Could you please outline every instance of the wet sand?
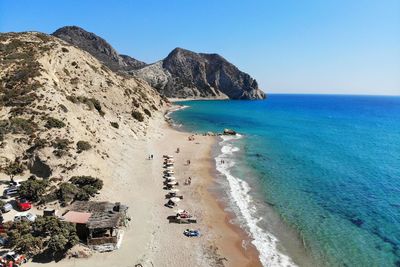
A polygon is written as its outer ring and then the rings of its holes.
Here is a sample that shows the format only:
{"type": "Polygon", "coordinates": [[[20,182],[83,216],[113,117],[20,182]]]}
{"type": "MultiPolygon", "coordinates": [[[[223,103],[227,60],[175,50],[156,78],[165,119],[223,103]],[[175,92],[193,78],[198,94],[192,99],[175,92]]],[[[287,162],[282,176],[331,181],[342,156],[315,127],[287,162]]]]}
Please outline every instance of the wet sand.
{"type": "MultiPolygon", "coordinates": [[[[187,140],[190,134],[172,129],[161,115],[151,121],[147,136],[141,140],[121,139],[108,140],[116,149],[109,151],[110,159],[103,168],[105,180],[105,185],[100,195],[96,196],[96,200],[119,201],[129,206],[128,212],[132,219],[131,223],[125,230],[121,248],[113,252],[103,253],[95,253],[87,259],[81,259],[71,258],[49,263],[49,266],[90,266],[103,267],[116,265],[129,267],[139,263],[143,266],[261,266],[256,248],[247,242],[246,246],[242,245],[244,240],[248,240],[247,234],[238,227],[230,222],[233,215],[225,211],[225,206],[211,190],[215,185],[216,173],[214,160],[212,156],[212,149],[216,144],[218,137],[195,135],[195,141],[187,140]],[[184,198],[173,210],[164,206],[167,201],[165,197],[168,191],[163,189],[163,154],[172,154],[175,159],[175,176],[180,185],[178,187],[184,198]],[[175,214],[175,209],[186,209],[198,218],[198,223],[189,225],[169,223],[167,217],[175,214]],[[199,229],[202,235],[197,238],[188,238],[183,235],[183,231],[188,228],[199,229]],[[189,176],[193,179],[191,186],[185,186],[184,182],[189,176]],[[153,161],[147,158],[150,154],[154,155],[153,161]],[[180,153],[175,153],[176,147],[180,147],[180,153]],[[185,164],[189,158],[191,165],[185,164]]],[[[25,266],[45,266],[41,263],[30,263],[25,266]]]]}

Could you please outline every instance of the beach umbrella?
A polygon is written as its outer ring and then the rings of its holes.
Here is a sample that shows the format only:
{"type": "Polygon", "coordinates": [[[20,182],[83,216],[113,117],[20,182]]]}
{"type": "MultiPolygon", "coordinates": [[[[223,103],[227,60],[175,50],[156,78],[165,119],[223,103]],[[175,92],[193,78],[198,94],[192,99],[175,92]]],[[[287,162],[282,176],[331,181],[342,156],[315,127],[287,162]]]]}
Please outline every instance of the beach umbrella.
{"type": "Polygon", "coordinates": [[[168,165],[167,170],[173,170],[174,167],[173,166],[169,166],[168,165]]]}
{"type": "Polygon", "coordinates": [[[180,190],[176,188],[172,189],[171,188],[170,192],[175,193],[179,192],[180,190]]]}
{"type": "Polygon", "coordinates": [[[178,183],[175,181],[170,181],[172,182],[168,182],[168,185],[176,185],[178,183]]]}
{"type": "Polygon", "coordinates": [[[170,199],[172,202],[176,203],[181,201],[181,199],[177,197],[174,197],[170,199]]]}
{"type": "Polygon", "coordinates": [[[170,181],[175,181],[176,179],[176,178],[171,176],[171,177],[166,178],[170,181]]]}

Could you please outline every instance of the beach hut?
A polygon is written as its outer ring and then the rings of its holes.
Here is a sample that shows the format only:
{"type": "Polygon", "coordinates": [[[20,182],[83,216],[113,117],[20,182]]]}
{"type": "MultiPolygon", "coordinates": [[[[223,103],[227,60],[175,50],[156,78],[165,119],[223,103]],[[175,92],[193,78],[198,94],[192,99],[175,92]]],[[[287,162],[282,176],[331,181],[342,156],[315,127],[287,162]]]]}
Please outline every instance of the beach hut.
{"type": "Polygon", "coordinates": [[[103,201],[104,202],[88,201],[76,201],[69,207],[69,211],[63,215],[64,220],[75,224],[77,229],[78,234],[82,240],[86,240],[86,244],[92,249],[100,251],[108,251],[116,249],[120,246],[122,239],[122,232],[119,227],[125,225],[127,218],[127,211],[128,207],[117,202],[116,203],[103,201]]]}

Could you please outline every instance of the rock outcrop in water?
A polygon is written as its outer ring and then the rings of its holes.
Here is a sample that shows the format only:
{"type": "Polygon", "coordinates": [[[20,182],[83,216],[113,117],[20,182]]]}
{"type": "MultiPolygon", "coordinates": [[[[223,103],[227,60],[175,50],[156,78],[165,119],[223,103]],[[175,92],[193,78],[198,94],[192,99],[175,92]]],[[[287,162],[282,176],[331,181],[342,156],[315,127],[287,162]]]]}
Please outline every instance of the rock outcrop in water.
{"type": "Polygon", "coordinates": [[[102,38],[81,28],[74,26],[68,26],[59,29],[52,34],[86,51],[96,58],[101,61],[111,69],[118,72],[123,72],[145,80],[156,89],[164,96],[172,98],[189,98],[234,99],[265,99],[265,93],[259,89],[257,81],[248,74],[241,71],[235,66],[218,54],[211,54],[197,53],[180,48],[176,48],[164,59],[155,63],[148,65],[129,56],[123,55],[119,55],[115,49],[102,38]]]}

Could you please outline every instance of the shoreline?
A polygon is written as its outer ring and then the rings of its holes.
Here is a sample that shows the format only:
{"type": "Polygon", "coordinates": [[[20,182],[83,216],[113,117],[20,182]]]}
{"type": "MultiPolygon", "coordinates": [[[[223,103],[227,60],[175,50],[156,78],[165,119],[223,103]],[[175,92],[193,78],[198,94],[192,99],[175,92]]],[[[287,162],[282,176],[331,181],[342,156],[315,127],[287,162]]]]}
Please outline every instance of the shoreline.
{"type": "MultiPolygon", "coordinates": [[[[259,257],[259,253],[257,249],[251,242],[252,239],[246,231],[239,225],[232,222],[237,218],[235,213],[226,209],[231,205],[225,202],[218,194],[216,189],[218,176],[217,175],[218,171],[216,165],[215,158],[213,154],[213,149],[217,147],[219,143],[219,136],[207,136],[204,138],[210,138],[212,142],[208,149],[208,158],[203,167],[207,168],[206,182],[198,187],[205,202],[206,201],[205,209],[206,214],[213,216],[205,216],[208,218],[205,222],[210,229],[213,229],[214,235],[213,239],[222,257],[227,259],[224,266],[246,266],[253,267],[262,266],[259,257]],[[214,233],[219,231],[219,234],[214,233]]],[[[169,115],[173,112],[186,108],[186,106],[181,106],[173,104],[170,108],[165,111],[165,116],[168,127],[173,131],[189,136],[202,137],[199,133],[191,133],[175,127],[171,122],[169,115]]]]}
{"type": "MultiPolygon", "coordinates": [[[[242,244],[239,245],[243,251],[243,246],[248,246],[254,250],[259,265],[274,266],[319,266],[308,250],[306,245],[299,232],[287,224],[269,204],[263,202],[257,185],[250,186],[249,183],[254,181],[240,180],[241,174],[231,172],[230,161],[247,166],[242,166],[247,173],[251,172],[250,177],[256,177],[255,170],[244,163],[243,160],[236,162],[235,156],[232,157],[232,152],[243,150],[224,137],[216,135],[214,147],[217,147],[223,151],[216,151],[212,157],[214,160],[212,164],[214,169],[214,184],[212,187],[218,187],[216,192],[210,192],[227,215],[227,226],[235,229],[242,237],[242,244]],[[248,194],[250,189],[251,193],[250,202],[240,197],[241,194],[248,194]],[[232,192],[233,188],[240,189],[239,198],[237,192],[232,192]],[[219,159],[228,160],[223,164],[219,164],[219,159]],[[246,212],[255,208],[254,214],[246,212]],[[263,218],[263,224],[260,226],[259,218],[263,218]],[[263,212],[266,212],[268,219],[266,220],[263,212]],[[216,185],[217,180],[220,179],[220,184],[216,185]],[[226,148],[230,152],[225,152],[226,148]],[[226,170],[224,166],[229,166],[226,170]]],[[[177,125],[174,124],[169,114],[189,107],[181,104],[174,104],[170,110],[166,113],[167,122],[178,128],[178,130],[184,132],[184,128],[180,128],[181,124],[177,125]]],[[[238,135],[239,137],[233,139],[240,139],[245,136],[238,135]]],[[[230,136],[226,136],[230,141],[230,136]]]]}
{"type": "MultiPolygon", "coordinates": [[[[70,267],[82,267],[89,266],[104,267],[111,266],[117,263],[121,266],[130,267],[140,263],[143,267],[159,266],[261,266],[256,248],[249,246],[243,248],[242,243],[248,236],[240,227],[231,223],[232,215],[225,211],[225,207],[210,190],[215,185],[216,171],[212,150],[217,143],[217,137],[195,135],[195,141],[189,141],[188,137],[191,133],[180,131],[170,126],[162,113],[152,118],[146,137],[134,141],[130,138],[110,139],[108,145],[114,149],[109,152],[110,158],[103,167],[103,174],[105,187],[93,200],[100,201],[104,200],[124,203],[129,206],[128,213],[132,219],[129,226],[123,229],[124,235],[121,246],[118,250],[107,253],[94,252],[92,256],[85,258],[65,258],[57,262],[51,261],[49,266],[70,267]],[[172,154],[175,159],[175,176],[180,185],[178,187],[184,198],[176,208],[170,209],[164,206],[166,202],[165,194],[169,192],[163,189],[163,154],[172,154]],[[167,218],[173,214],[176,209],[186,209],[198,218],[198,223],[189,225],[170,223],[167,218]],[[201,230],[201,236],[190,238],[183,235],[183,231],[188,228],[201,230]],[[183,185],[188,176],[193,178],[192,185],[188,186],[183,185]],[[148,160],[149,154],[154,154],[154,160],[148,160]],[[181,149],[180,153],[174,153],[177,147],[181,149]],[[187,159],[191,160],[191,165],[186,164],[187,159]]],[[[28,262],[25,266],[44,266],[41,262],[28,262]]]]}
{"type": "Polygon", "coordinates": [[[207,101],[224,100],[231,100],[227,97],[222,97],[220,98],[168,98],[168,100],[172,103],[184,101],[207,101]]]}
{"type": "MultiPolygon", "coordinates": [[[[232,222],[236,218],[236,214],[225,209],[230,205],[224,202],[217,194],[217,192],[211,192],[216,186],[217,172],[215,160],[212,154],[212,150],[210,148],[209,157],[209,176],[204,188],[200,188],[207,197],[205,198],[208,203],[206,206],[206,213],[213,214],[213,216],[209,216],[207,222],[210,225],[214,225],[215,231],[220,231],[223,233],[218,236],[215,241],[217,246],[223,254],[229,255],[228,257],[227,266],[247,266],[251,267],[262,266],[259,257],[259,253],[255,246],[251,243],[251,239],[246,231],[236,224],[232,222]],[[241,255],[236,254],[235,250],[241,254],[241,255]],[[243,245],[244,242],[246,245],[246,249],[243,245]],[[246,260],[242,260],[244,256],[246,260]]],[[[213,142],[212,146],[214,147],[218,145],[218,136],[213,136],[213,142]]]]}

